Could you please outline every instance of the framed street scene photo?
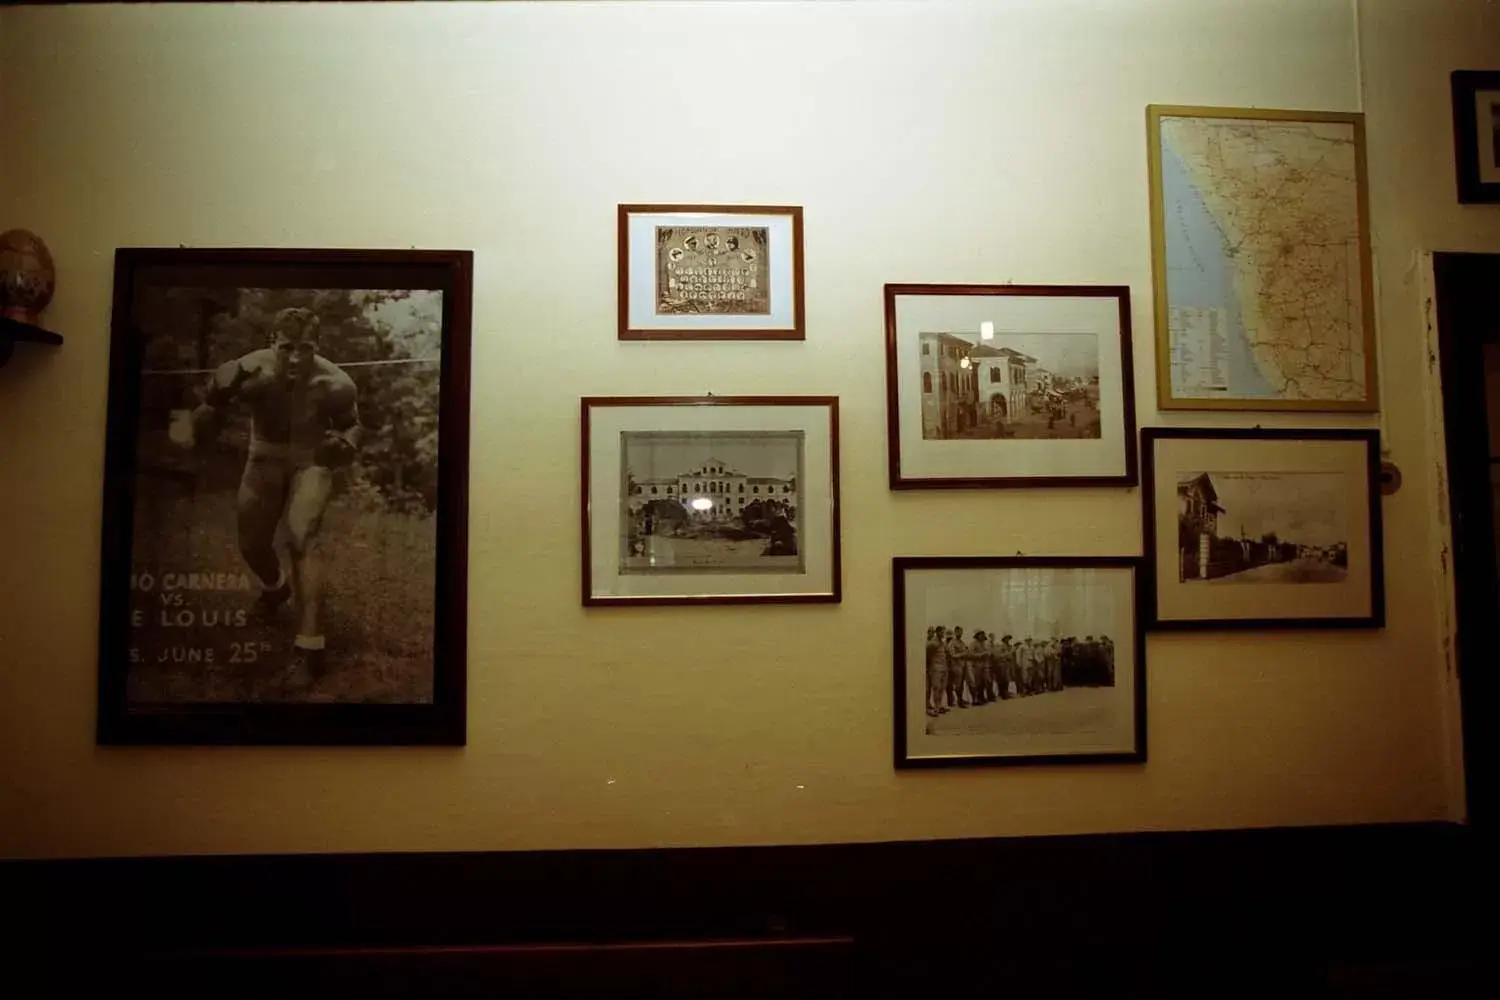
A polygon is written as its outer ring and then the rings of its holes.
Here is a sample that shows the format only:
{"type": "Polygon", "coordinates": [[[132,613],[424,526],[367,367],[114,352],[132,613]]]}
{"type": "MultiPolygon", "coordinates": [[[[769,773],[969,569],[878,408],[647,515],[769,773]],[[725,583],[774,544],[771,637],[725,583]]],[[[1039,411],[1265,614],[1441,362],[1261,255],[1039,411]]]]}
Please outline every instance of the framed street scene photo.
{"type": "Polygon", "coordinates": [[[1500,71],[1453,71],[1451,78],[1459,201],[1463,203],[1500,203],[1500,71]]]}
{"type": "Polygon", "coordinates": [[[103,744],[463,744],[465,740],[466,530],[471,260],[469,251],[122,249],[116,253],[108,418],[102,565],[98,739],[103,744]]]}
{"type": "Polygon", "coordinates": [[[618,209],[618,337],[622,340],[801,340],[805,338],[801,206],[620,205],[618,209]]]}
{"type": "Polygon", "coordinates": [[[1144,646],[1136,606],[1139,559],[1118,557],[898,557],[893,560],[895,685],[895,765],[897,769],[992,764],[1139,762],[1146,759],[1144,646]]]}
{"type": "Polygon", "coordinates": [[[889,480],[891,489],[1084,486],[1132,486],[1137,480],[1129,289],[1123,286],[1067,286],[887,284],[885,290],[889,480]]]}
{"type": "Polygon", "coordinates": [[[841,594],[837,398],[824,396],[589,397],[582,400],[582,462],[583,604],[588,605],[655,605],[838,602],[841,594]]]}
{"type": "Polygon", "coordinates": [[[1149,106],[1147,116],[1157,344],[1158,404],[1161,409],[1372,411],[1378,410],[1371,261],[1363,115],[1358,114],[1205,107],[1149,106]]]}
{"type": "Polygon", "coordinates": [[[1145,608],[1147,627],[1157,629],[1226,629],[1383,627],[1384,603],[1378,432],[1373,430],[1292,430],[1148,428],[1142,432],[1144,457],[1143,496],[1147,570],[1145,608]]]}

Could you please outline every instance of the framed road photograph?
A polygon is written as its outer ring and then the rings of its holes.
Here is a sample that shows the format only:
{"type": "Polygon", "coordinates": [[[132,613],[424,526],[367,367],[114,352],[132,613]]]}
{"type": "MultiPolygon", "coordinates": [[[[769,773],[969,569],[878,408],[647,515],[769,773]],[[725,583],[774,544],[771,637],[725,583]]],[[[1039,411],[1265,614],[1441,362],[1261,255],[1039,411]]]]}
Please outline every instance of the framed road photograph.
{"type": "Polygon", "coordinates": [[[622,340],[801,340],[805,338],[801,206],[620,205],[618,209],[618,337],[622,340]]]}
{"type": "Polygon", "coordinates": [[[587,397],[581,402],[583,601],[584,605],[654,605],[837,602],[841,596],[837,397],[818,396],[760,397],[587,397]]]}
{"type": "Polygon", "coordinates": [[[467,251],[123,249],[116,252],[102,560],[98,739],[103,744],[461,744],[465,743],[466,535],[471,256],[467,251]]]}
{"type": "Polygon", "coordinates": [[[1459,201],[1463,203],[1500,203],[1500,71],[1453,71],[1451,78],[1459,201]]]}
{"type": "Polygon", "coordinates": [[[1359,114],[1206,107],[1149,106],[1147,116],[1157,353],[1158,406],[1164,410],[1220,409],[1225,410],[1373,411],[1378,410],[1371,259],[1363,115],[1359,114]]]}
{"type": "Polygon", "coordinates": [[[1292,430],[1148,428],[1142,432],[1144,458],[1143,495],[1147,569],[1145,611],[1148,629],[1229,629],[1383,627],[1384,603],[1378,432],[1373,430],[1292,430]]]}
{"type": "Polygon", "coordinates": [[[1118,557],[898,557],[893,560],[895,685],[895,765],[898,769],[993,764],[1140,762],[1146,759],[1144,644],[1137,611],[1139,559],[1118,557]]]}
{"type": "Polygon", "coordinates": [[[1123,286],[1063,286],[888,284],[885,289],[889,482],[892,489],[1088,486],[1133,486],[1137,481],[1129,289],[1123,286]]]}

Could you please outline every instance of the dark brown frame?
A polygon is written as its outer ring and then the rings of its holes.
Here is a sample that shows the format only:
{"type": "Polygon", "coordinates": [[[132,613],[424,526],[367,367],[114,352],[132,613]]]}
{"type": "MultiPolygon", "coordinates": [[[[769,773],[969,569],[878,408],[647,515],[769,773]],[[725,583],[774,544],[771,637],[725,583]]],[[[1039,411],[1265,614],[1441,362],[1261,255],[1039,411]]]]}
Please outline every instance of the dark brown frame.
{"type": "Polygon", "coordinates": [[[1478,92],[1484,90],[1500,90],[1500,71],[1476,71],[1456,70],[1451,73],[1451,86],[1458,199],[1460,203],[1500,203],[1500,182],[1482,182],[1479,177],[1479,136],[1474,116],[1474,101],[1478,92]]]}
{"type": "Polygon", "coordinates": [[[803,210],[801,206],[654,204],[619,204],[617,211],[617,285],[618,339],[637,341],[664,340],[732,341],[805,340],[804,260],[803,245],[803,210]],[[629,217],[636,214],[668,214],[673,213],[703,213],[725,215],[786,215],[791,219],[793,263],[793,327],[789,329],[639,329],[630,327],[629,256],[629,217]]]}
{"type": "Polygon", "coordinates": [[[103,517],[97,740],[105,745],[194,745],[217,744],[296,745],[463,745],[466,739],[467,529],[472,251],[416,250],[127,248],[116,250],[103,517]],[[213,274],[212,282],[228,286],[362,288],[430,288],[444,291],[439,411],[439,449],[433,699],[430,704],[177,703],[132,710],[127,697],[130,574],[141,356],[131,318],[135,289],[146,283],[148,270],[160,281],[180,282],[199,275],[213,274]]]}
{"type": "Polygon", "coordinates": [[[580,451],[581,473],[580,514],[582,564],[581,597],[583,606],[676,606],[699,605],[838,603],[842,600],[839,427],[839,401],[837,396],[643,396],[639,397],[583,397],[580,402],[580,451]],[[590,504],[591,478],[590,450],[591,430],[590,412],[592,407],[648,407],[652,406],[823,406],[828,408],[830,425],[831,505],[830,515],[832,590],[826,593],[790,594],[632,596],[597,596],[592,591],[592,541],[590,504]]]}
{"type": "Polygon", "coordinates": [[[1129,286],[1099,285],[1004,285],[891,283],[884,285],[888,460],[889,487],[893,490],[1027,488],[1102,486],[1132,487],[1138,482],[1130,294],[1129,286]],[[1118,475],[1086,476],[995,476],[914,478],[904,476],[901,469],[896,298],[902,295],[999,296],[1079,298],[1115,298],[1118,304],[1125,473],[1118,475]]]}
{"type": "Polygon", "coordinates": [[[1278,429],[1154,427],[1141,431],[1143,459],[1141,496],[1142,500],[1144,545],[1143,605],[1145,609],[1144,628],[1153,631],[1173,631],[1382,628],[1385,623],[1385,608],[1379,431],[1372,429],[1278,429]],[[1157,611],[1157,584],[1155,504],[1155,442],[1159,440],[1198,439],[1232,441],[1252,440],[1297,441],[1357,441],[1365,444],[1371,563],[1371,614],[1359,617],[1207,619],[1160,620],[1157,611]]]}
{"type": "Polygon", "coordinates": [[[1147,758],[1145,635],[1142,617],[1142,560],[1136,557],[1094,556],[1017,556],[1013,557],[963,556],[922,557],[899,556],[892,559],[893,607],[894,713],[894,765],[896,769],[927,769],[956,767],[1120,763],[1143,763],[1147,758]],[[979,755],[960,757],[909,757],[906,738],[907,718],[906,690],[907,684],[905,604],[906,600],[906,571],[916,569],[969,570],[1013,569],[1031,567],[1066,569],[1105,568],[1132,570],[1133,633],[1131,640],[1135,656],[1133,721],[1135,730],[1135,749],[1116,753],[1004,755],[979,755]]]}

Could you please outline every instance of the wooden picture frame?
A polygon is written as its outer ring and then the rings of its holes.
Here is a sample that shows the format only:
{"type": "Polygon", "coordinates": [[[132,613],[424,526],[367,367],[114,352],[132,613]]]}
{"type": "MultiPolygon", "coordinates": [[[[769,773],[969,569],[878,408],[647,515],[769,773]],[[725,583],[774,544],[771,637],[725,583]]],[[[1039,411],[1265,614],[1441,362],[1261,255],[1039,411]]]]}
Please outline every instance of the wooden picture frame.
{"type": "Polygon", "coordinates": [[[618,205],[618,340],[805,340],[805,306],[803,276],[803,210],[800,206],[649,204],[618,205]]]}
{"type": "Polygon", "coordinates": [[[461,744],[465,743],[466,553],[472,254],[468,251],[406,250],[126,248],[116,251],[104,499],[97,737],[101,744],[461,744]]]}
{"type": "Polygon", "coordinates": [[[1152,105],[1146,111],[1155,318],[1158,407],[1163,410],[1256,410],[1374,412],[1379,409],[1373,283],[1363,114],[1212,107],[1152,105]],[[1259,234],[1252,238],[1235,236],[1242,224],[1259,234]],[[1242,199],[1254,213],[1237,209],[1242,199]],[[1311,242],[1305,232],[1324,234],[1311,242]]]}
{"type": "Polygon", "coordinates": [[[1458,70],[1451,73],[1451,84],[1458,199],[1461,204],[1500,204],[1500,70],[1479,71],[1458,70]]]}
{"type": "Polygon", "coordinates": [[[1147,428],[1142,433],[1146,628],[1156,630],[1383,628],[1385,615],[1379,439],[1376,429],[1205,429],[1147,428]],[[1175,502],[1168,507],[1164,498],[1170,490],[1175,502]]]}
{"type": "Polygon", "coordinates": [[[586,397],[581,400],[581,466],[582,602],[584,606],[821,603],[841,601],[838,398],[831,396],[661,396],[653,397],[586,397]]]}
{"type": "Polygon", "coordinates": [[[884,287],[889,488],[894,489],[1044,488],[1070,486],[1134,486],[1137,481],[1135,413],[1129,288],[1125,286],[1045,285],[889,284],[884,287]]]}
{"type": "Polygon", "coordinates": [[[994,765],[1137,763],[1146,761],[1146,684],[1144,632],[1139,618],[1140,560],[1133,557],[946,557],[893,558],[894,766],[899,769],[994,765]]]}

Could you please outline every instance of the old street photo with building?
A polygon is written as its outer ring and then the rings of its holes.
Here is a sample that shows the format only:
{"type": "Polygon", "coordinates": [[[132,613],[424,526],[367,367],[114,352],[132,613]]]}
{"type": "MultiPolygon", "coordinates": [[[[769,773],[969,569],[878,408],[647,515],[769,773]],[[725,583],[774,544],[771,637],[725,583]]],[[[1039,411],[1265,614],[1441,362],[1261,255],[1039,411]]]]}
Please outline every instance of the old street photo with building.
{"type": "Polygon", "coordinates": [[[1348,574],[1347,485],[1343,472],[1208,472],[1190,471],[1177,473],[1179,582],[1316,584],[1344,582],[1348,574]]]}
{"type": "Polygon", "coordinates": [[[919,334],[923,439],[1099,439],[1101,434],[1098,336],[1091,333],[998,333],[988,339],[971,332],[925,331],[919,334]]]}
{"type": "Polygon", "coordinates": [[[693,571],[801,573],[805,569],[799,527],[802,504],[804,437],[803,431],[717,431],[686,434],[674,432],[625,432],[621,433],[624,515],[621,520],[620,571],[626,573],[693,571]]]}
{"type": "Polygon", "coordinates": [[[655,229],[657,315],[704,314],[762,316],[770,315],[769,229],[764,226],[734,226],[700,227],[660,226],[655,229]]]}

